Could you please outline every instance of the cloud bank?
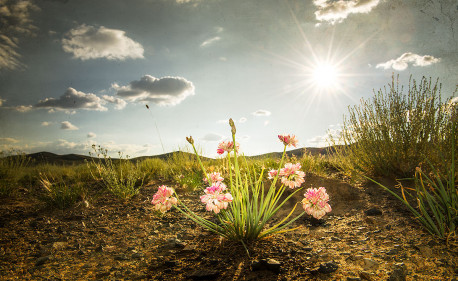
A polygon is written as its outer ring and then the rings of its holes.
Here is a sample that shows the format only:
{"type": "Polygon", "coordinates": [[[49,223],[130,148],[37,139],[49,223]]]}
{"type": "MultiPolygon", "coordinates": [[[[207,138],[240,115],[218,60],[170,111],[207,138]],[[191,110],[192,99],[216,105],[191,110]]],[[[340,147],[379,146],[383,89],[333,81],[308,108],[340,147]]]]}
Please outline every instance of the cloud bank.
{"type": "Polygon", "coordinates": [[[94,94],[90,93],[87,94],[76,90],[73,88],[68,88],[62,96],[57,99],[53,98],[47,98],[38,102],[33,108],[43,108],[59,110],[80,109],[100,111],[107,111],[107,108],[102,105],[106,102],[104,100],[94,94]]]}
{"type": "Polygon", "coordinates": [[[162,106],[173,106],[178,104],[188,97],[195,94],[195,89],[193,83],[181,77],[168,77],[156,78],[149,75],[145,75],[139,80],[132,81],[126,86],[113,85],[113,88],[117,91],[117,95],[130,101],[152,102],[155,104],[162,106]]]}
{"type": "Polygon", "coordinates": [[[124,31],[115,29],[111,29],[103,27],[96,27],[83,24],[80,26],[69,31],[62,40],[62,47],[65,52],[72,53],[74,58],[84,60],[103,58],[110,60],[124,60],[129,58],[133,59],[144,58],[143,54],[144,52],[142,45],[126,36],[124,31]]]}
{"type": "Polygon", "coordinates": [[[395,59],[390,60],[386,62],[377,64],[376,68],[390,69],[391,68],[395,70],[402,71],[408,68],[409,63],[415,66],[427,66],[439,62],[441,58],[436,58],[432,56],[428,55],[422,56],[409,52],[403,54],[399,57],[395,59]]]}
{"type": "Polygon", "coordinates": [[[0,69],[6,69],[13,70],[21,67],[22,65],[19,60],[20,56],[18,52],[19,44],[18,46],[20,36],[32,36],[36,28],[32,23],[30,16],[31,11],[38,10],[38,7],[31,2],[33,1],[24,0],[20,1],[14,0],[2,0],[0,3],[0,69]]]}
{"type": "Polygon", "coordinates": [[[345,19],[351,14],[364,13],[368,13],[380,3],[380,0],[314,0],[313,3],[318,9],[315,13],[316,19],[320,21],[326,21],[332,23],[332,24],[341,22],[345,19]]]}

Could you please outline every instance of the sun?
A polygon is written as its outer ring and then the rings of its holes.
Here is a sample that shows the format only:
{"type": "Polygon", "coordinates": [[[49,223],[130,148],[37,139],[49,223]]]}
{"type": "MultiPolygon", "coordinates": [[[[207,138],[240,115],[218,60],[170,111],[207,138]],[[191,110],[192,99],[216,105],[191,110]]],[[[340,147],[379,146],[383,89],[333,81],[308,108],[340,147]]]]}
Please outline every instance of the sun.
{"type": "Polygon", "coordinates": [[[339,74],[338,70],[336,66],[329,63],[320,63],[315,66],[312,71],[312,81],[316,86],[317,88],[324,89],[332,89],[337,87],[339,83],[339,74]]]}

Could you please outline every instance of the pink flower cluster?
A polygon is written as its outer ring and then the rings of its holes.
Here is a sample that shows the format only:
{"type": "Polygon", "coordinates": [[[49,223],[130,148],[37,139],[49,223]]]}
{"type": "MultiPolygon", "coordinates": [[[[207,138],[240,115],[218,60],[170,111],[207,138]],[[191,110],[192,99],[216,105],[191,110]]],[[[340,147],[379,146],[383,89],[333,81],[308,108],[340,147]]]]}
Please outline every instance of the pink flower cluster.
{"type": "Polygon", "coordinates": [[[288,135],[284,134],[282,135],[278,135],[278,137],[282,143],[286,146],[292,146],[296,147],[298,141],[295,135],[288,135]]]}
{"type": "Polygon", "coordinates": [[[174,190],[164,185],[161,185],[155,195],[154,195],[151,203],[153,204],[155,209],[163,213],[171,209],[172,206],[177,204],[177,198],[173,197],[174,190]]]}
{"type": "Polygon", "coordinates": [[[304,180],[305,174],[303,171],[300,171],[301,166],[300,163],[293,164],[291,163],[287,163],[280,171],[274,170],[270,170],[268,173],[268,178],[271,179],[275,178],[277,175],[281,177],[281,182],[286,186],[287,186],[291,189],[293,189],[297,187],[300,187],[303,182],[304,184],[304,180]]]}
{"type": "MultiPolygon", "coordinates": [[[[220,173],[218,172],[214,172],[212,173],[207,175],[209,179],[210,179],[212,183],[221,182],[225,179],[223,178],[222,178],[220,173]]],[[[204,176],[203,180],[206,184],[208,182],[207,177],[205,177],[204,176]]]]}
{"type": "Polygon", "coordinates": [[[225,209],[228,207],[228,203],[232,202],[233,199],[231,193],[224,193],[226,186],[221,182],[214,182],[213,184],[205,189],[205,194],[200,197],[202,203],[206,204],[206,211],[213,211],[217,215],[221,209],[225,209]]]}
{"type": "Polygon", "coordinates": [[[323,187],[319,187],[318,189],[314,188],[309,188],[304,195],[306,197],[302,200],[303,208],[307,214],[311,215],[317,219],[319,219],[332,210],[330,205],[328,203],[329,199],[329,195],[326,193],[326,189],[323,187]]]}
{"type": "MultiPolygon", "coordinates": [[[[222,154],[227,151],[229,154],[234,148],[234,143],[231,141],[221,141],[223,142],[219,143],[217,151],[218,154],[222,154]]],[[[235,151],[238,152],[240,147],[239,143],[236,142],[235,145],[235,151]]]]}

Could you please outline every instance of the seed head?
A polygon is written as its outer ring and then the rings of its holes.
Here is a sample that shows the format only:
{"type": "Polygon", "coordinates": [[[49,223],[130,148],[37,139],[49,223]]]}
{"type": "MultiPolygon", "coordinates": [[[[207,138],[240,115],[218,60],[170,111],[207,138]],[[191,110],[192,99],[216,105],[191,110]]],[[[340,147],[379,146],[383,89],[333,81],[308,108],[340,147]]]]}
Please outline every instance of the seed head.
{"type": "Polygon", "coordinates": [[[194,141],[191,135],[190,137],[186,137],[186,139],[190,144],[194,144],[194,141]]]}
{"type": "Polygon", "coordinates": [[[236,132],[236,128],[234,122],[232,118],[230,118],[229,121],[229,123],[231,127],[231,131],[234,136],[236,132]]]}

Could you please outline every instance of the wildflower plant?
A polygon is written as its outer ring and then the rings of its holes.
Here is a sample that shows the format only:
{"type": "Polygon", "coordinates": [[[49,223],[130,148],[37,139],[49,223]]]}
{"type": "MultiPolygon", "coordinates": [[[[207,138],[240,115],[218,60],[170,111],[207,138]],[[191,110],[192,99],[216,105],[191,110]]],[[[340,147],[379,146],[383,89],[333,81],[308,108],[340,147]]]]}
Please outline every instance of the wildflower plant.
{"type": "MultiPolygon", "coordinates": [[[[249,165],[245,157],[239,156],[240,146],[235,140],[236,128],[232,119],[228,121],[231,127],[232,141],[220,143],[217,150],[218,155],[227,152],[224,169],[229,176],[225,180],[219,172],[207,173],[198,154],[192,137],[186,138],[193,148],[200,166],[205,176],[204,182],[208,185],[200,199],[205,206],[206,210],[215,214],[217,222],[203,218],[185,206],[176,193],[168,196],[176,198],[176,205],[172,205],[187,217],[206,229],[230,240],[240,241],[244,246],[251,241],[259,239],[295,229],[288,228],[291,224],[304,215],[305,211],[292,218],[294,212],[299,202],[294,207],[288,215],[275,225],[268,225],[269,221],[275,214],[292,196],[301,190],[301,186],[304,181],[305,173],[300,170],[301,164],[284,163],[287,146],[296,146],[297,138],[293,135],[279,135],[279,139],[284,145],[283,154],[277,170],[270,170],[268,174],[271,181],[265,187],[265,176],[266,170],[264,166],[257,174],[255,167],[249,165]],[[293,190],[284,198],[285,190],[293,190]]],[[[320,188],[320,196],[308,199],[314,211],[307,213],[320,218],[331,209],[328,203],[329,198],[324,188],[320,188]]],[[[153,200],[153,205],[162,204],[159,208],[163,208],[163,203],[153,200]]],[[[162,186],[157,193],[162,193],[162,186]]],[[[171,198],[166,202],[172,202],[171,198]]]]}

